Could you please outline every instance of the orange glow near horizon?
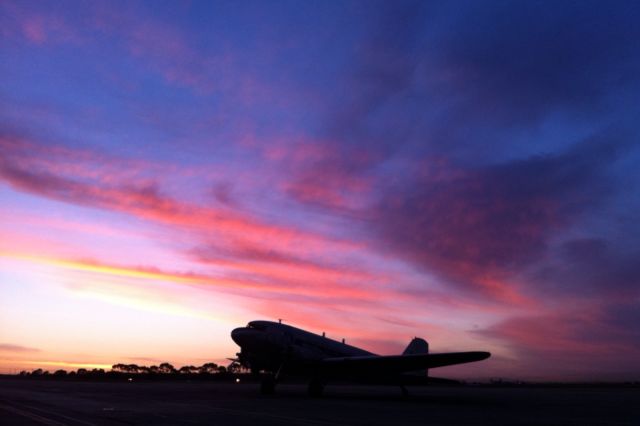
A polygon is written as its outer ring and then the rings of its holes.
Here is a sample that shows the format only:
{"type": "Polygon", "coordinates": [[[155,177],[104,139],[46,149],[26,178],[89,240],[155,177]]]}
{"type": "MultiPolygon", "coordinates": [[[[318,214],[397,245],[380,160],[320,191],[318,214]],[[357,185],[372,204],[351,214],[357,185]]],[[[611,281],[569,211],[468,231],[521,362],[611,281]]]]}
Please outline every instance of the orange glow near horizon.
{"type": "Polygon", "coordinates": [[[85,363],[58,361],[51,361],[37,360],[33,361],[17,360],[0,360],[0,365],[5,365],[12,370],[17,370],[16,366],[24,367],[31,366],[49,371],[48,367],[59,369],[103,369],[106,371],[111,370],[112,364],[85,363]]]}

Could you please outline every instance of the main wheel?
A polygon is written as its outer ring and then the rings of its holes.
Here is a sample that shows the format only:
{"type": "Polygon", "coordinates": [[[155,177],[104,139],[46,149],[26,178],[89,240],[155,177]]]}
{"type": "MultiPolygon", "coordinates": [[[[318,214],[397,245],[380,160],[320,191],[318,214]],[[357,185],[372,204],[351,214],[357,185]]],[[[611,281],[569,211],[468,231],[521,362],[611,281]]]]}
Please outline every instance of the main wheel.
{"type": "Polygon", "coordinates": [[[274,377],[272,376],[267,376],[262,379],[261,383],[260,390],[263,395],[269,395],[275,393],[275,388],[276,382],[274,377]]]}
{"type": "Polygon", "coordinates": [[[310,396],[314,397],[318,397],[322,396],[324,388],[324,383],[319,379],[315,378],[314,377],[309,384],[308,388],[308,392],[310,396]]]}

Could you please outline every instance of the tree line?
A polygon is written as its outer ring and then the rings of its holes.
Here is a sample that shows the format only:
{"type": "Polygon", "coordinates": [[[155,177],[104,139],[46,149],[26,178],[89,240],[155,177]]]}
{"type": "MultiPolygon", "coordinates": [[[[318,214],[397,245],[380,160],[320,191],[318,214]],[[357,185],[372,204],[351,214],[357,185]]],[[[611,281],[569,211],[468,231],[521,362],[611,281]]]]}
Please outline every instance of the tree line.
{"type": "Polygon", "coordinates": [[[197,366],[189,365],[181,367],[177,369],[171,364],[166,362],[158,365],[153,365],[149,367],[145,366],[139,366],[135,364],[114,364],[111,371],[130,374],[223,374],[229,372],[238,372],[239,368],[238,363],[233,363],[226,367],[212,362],[203,364],[202,366],[197,366]]]}
{"type": "Polygon", "coordinates": [[[167,362],[158,365],[144,366],[133,364],[129,364],[119,363],[112,366],[111,370],[107,371],[103,369],[90,369],[80,368],[74,371],[69,371],[62,369],[57,370],[52,373],[46,370],[39,368],[30,372],[25,370],[19,373],[20,376],[41,377],[47,376],[60,377],[91,377],[98,378],[106,376],[120,376],[125,375],[146,376],[150,377],[157,376],[167,377],[186,376],[225,376],[232,373],[234,374],[242,372],[239,363],[233,362],[227,366],[223,366],[212,362],[206,363],[200,366],[189,365],[178,368],[167,362]]]}

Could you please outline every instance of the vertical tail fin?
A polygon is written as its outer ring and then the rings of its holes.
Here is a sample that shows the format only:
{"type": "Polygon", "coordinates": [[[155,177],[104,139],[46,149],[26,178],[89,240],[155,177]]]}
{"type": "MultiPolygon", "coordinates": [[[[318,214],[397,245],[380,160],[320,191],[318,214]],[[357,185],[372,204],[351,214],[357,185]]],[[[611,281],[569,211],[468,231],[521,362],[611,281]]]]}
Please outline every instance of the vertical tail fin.
{"type": "MultiPolygon", "coordinates": [[[[429,350],[427,341],[421,338],[415,337],[411,341],[404,351],[402,355],[407,355],[428,354],[429,350]]],[[[418,370],[413,372],[405,373],[403,374],[414,376],[419,376],[428,377],[428,368],[423,370],[418,370]]]]}
{"type": "Polygon", "coordinates": [[[428,344],[425,340],[421,338],[415,337],[409,344],[404,351],[402,355],[421,354],[427,354],[429,351],[428,344]]]}

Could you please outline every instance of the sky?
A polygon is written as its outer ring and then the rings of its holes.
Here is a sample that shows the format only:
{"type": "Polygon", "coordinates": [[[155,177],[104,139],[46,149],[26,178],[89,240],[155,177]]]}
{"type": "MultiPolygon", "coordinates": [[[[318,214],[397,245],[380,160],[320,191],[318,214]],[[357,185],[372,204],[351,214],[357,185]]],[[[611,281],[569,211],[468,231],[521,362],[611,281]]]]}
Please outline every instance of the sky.
{"type": "Polygon", "coordinates": [[[43,2],[1,1],[0,7],[0,373],[34,369],[106,368],[116,363],[199,365],[211,361],[222,363],[238,351],[228,333],[254,319],[279,320],[383,354],[400,353],[415,335],[429,340],[431,351],[491,350],[490,360],[432,372],[443,377],[539,380],[640,380],[640,103],[640,2],[554,2],[256,1],[43,2]]]}

